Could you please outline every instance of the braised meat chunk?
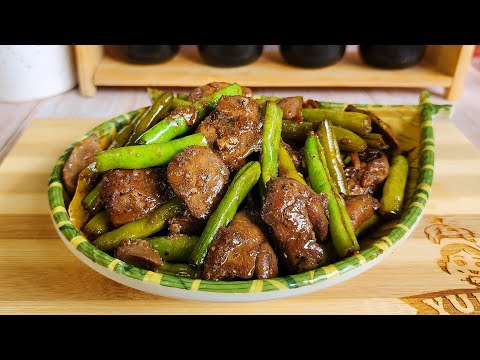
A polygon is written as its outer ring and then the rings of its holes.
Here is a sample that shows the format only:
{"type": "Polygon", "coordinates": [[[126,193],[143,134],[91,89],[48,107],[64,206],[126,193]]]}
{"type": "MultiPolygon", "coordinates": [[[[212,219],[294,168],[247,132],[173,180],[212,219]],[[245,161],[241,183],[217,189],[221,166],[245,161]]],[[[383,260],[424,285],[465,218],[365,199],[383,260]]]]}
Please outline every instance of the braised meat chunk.
{"type": "Polygon", "coordinates": [[[141,239],[125,239],[120,242],[114,256],[128,264],[153,271],[159,268],[163,265],[163,261],[157,251],[154,250],[148,241],[141,239]]]}
{"type": "Polygon", "coordinates": [[[345,204],[347,212],[352,222],[355,231],[360,225],[371,217],[380,206],[379,201],[370,195],[366,194],[362,195],[345,196],[345,204]]]}
{"type": "Polygon", "coordinates": [[[254,278],[259,279],[266,279],[276,277],[278,274],[278,260],[276,255],[272,247],[269,242],[265,241],[259,246],[258,253],[256,260],[254,274],[254,278]]]}
{"type": "MultiPolygon", "coordinates": [[[[231,84],[226,82],[213,82],[208,84],[198,87],[192,90],[187,100],[191,102],[197,101],[204,97],[211,95],[215,92],[231,84]]],[[[242,87],[242,95],[248,97],[252,97],[252,90],[247,87],[242,87]]]]}
{"type": "MultiPolygon", "coordinates": [[[[132,151],[132,147],[120,147],[121,139],[106,152],[101,135],[92,135],[76,145],[63,169],[64,189],[74,195],[67,212],[75,227],[89,236],[93,246],[130,264],[173,276],[216,281],[223,280],[228,284],[250,279],[269,279],[306,272],[343,260],[370,245],[378,227],[396,220],[402,213],[402,204],[411,200],[405,184],[409,176],[407,154],[415,144],[397,139],[394,112],[376,107],[331,103],[295,96],[286,97],[254,96],[251,90],[236,83],[212,82],[193,89],[188,97],[179,93],[176,106],[161,118],[165,120],[142,138],[142,151],[132,151]],[[332,129],[318,128],[323,110],[327,110],[330,123],[343,126],[332,129]],[[270,104],[281,109],[281,125],[270,119],[270,104]],[[155,146],[146,144],[163,135],[177,140],[155,146]],[[344,120],[355,122],[356,115],[362,124],[347,124],[344,120]],[[82,188],[91,193],[82,200],[82,188]],[[170,124],[166,135],[160,125],[170,124]],[[311,114],[312,119],[303,119],[303,112],[311,114]],[[179,118],[186,120],[176,127],[179,118]],[[196,132],[199,139],[188,136],[196,132]]],[[[148,89],[152,99],[163,92],[166,100],[172,92],[148,89]]],[[[413,116],[417,109],[413,108],[403,115],[413,116]]],[[[257,290],[262,281],[255,281],[252,290],[257,290]]]]}
{"type": "Polygon", "coordinates": [[[198,115],[198,111],[196,107],[192,105],[188,106],[180,106],[176,108],[171,112],[170,117],[173,118],[182,117],[186,120],[185,121],[188,126],[192,126],[196,124],[199,120],[198,115]]]}
{"type": "Polygon", "coordinates": [[[168,181],[176,195],[184,201],[193,216],[200,219],[206,219],[217,206],[227,188],[228,181],[230,173],[228,169],[219,157],[207,147],[199,146],[189,146],[175,156],[170,162],[167,169],[167,173],[168,181]]]}
{"type": "Polygon", "coordinates": [[[94,155],[102,151],[102,148],[100,147],[99,140],[97,135],[91,135],[77,144],[73,149],[62,170],[63,180],[68,192],[74,194],[79,174],[83,170],[90,164],[95,161],[94,155]]]}
{"type": "Polygon", "coordinates": [[[324,252],[317,242],[325,239],[328,231],[327,209],[328,199],[327,195],[323,193],[317,194],[308,187],[293,179],[282,177],[270,179],[267,185],[266,195],[261,214],[262,218],[273,230],[278,244],[279,256],[292,273],[297,273],[317,268],[324,259],[324,252]]]}
{"type": "Polygon", "coordinates": [[[200,234],[205,226],[206,221],[202,219],[198,219],[192,215],[190,211],[187,208],[182,214],[173,217],[168,220],[169,225],[168,229],[171,234],[200,234]]]}
{"type": "Polygon", "coordinates": [[[222,96],[218,102],[216,109],[198,126],[197,131],[203,133],[213,151],[220,157],[230,170],[237,170],[246,163],[246,157],[252,153],[260,150],[261,146],[262,132],[262,123],[260,106],[255,100],[241,96],[222,96]]]}
{"type": "Polygon", "coordinates": [[[302,108],[303,110],[303,98],[300,96],[293,97],[288,97],[280,99],[276,102],[278,106],[282,109],[283,113],[283,119],[289,120],[293,120],[299,122],[303,121],[302,108]]]}
{"type": "Polygon", "coordinates": [[[236,214],[228,226],[220,229],[210,246],[207,255],[204,268],[203,277],[209,280],[217,280],[228,278],[249,279],[253,277],[260,279],[275,277],[278,273],[278,260],[273,250],[264,234],[259,226],[255,224],[246,212],[243,211],[236,214]]]}
{"type": "Polygon", "coordinates": [[[345,174],[350,195],[373,194],[381,183],[388,177],[389,171],[389,164],[387,156],[380,150],[367,149],[366,151],[360,154],[361,163],[345,168],[345,174]]]}
{"type": "Polygon", "coordinates": [[[147,169],[137,169],[133,170],[119,169],[110,170],[105,173],[100,183],[101,189],[101,198],[110,217],[112,224],[117,227],[138,219],[142,218],[162,204],[173,197],[174,194],[166,180],[166,172],[165,168],[151,168],[147,169]]]}
{"type": "Polygon", "coordinates": [[[303,107],[304,108],[310,109],[321,108],[321,107],[315,100],[309,99],[304,102],[303,107]]]}

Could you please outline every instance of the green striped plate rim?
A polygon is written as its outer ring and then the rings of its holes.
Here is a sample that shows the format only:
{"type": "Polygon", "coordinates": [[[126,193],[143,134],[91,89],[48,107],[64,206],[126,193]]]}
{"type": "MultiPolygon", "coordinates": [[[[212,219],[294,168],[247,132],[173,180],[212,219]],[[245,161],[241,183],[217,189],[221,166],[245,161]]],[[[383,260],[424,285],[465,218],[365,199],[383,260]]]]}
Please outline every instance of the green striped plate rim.
{"type": "MultiPolygon", "coordinates": [[[[56,226],[74,248],[92,261],[113,272],[141,281],[178,289],[223,293],[267,292],[304,287],[323,282],[361,267],[380,256],[402,239],[407,232],[416,224],[428,200],[432,185],[434,161],[434,139],[432,117],[440,110],[446,110],[449,115],[451,109],[451,105],[432,105],[428,92],[422,92],[420,105],[357,105],[374,112],[397,130],[401,124],[407,130],[401,133],[400,137],[403,143],[415,144],[415,148],[408,153],[410,170],[403,214],[399,220],[385,224],[368,239],[362,240],[360,252],[333,264],[298,274],[264,280],[230,281],[213,281],[182,278],[153,272],[129,265],[101,251],[91,244],[70,221],[66,208],[64,196],[64,188],[61,175],[63,166],[73,148],[78,142],[95,133],[99,134],[114,126],[119,129],[126,125],[137,114],[137,110],[119,116],[103,123],[86,133],[67,148],[57,161],[50,176],[48,192],[51,213],[56,226]]],[[[334,108],[341,108],[347,105],[342,103],[320,102],[322,105],[334,108]]]]}

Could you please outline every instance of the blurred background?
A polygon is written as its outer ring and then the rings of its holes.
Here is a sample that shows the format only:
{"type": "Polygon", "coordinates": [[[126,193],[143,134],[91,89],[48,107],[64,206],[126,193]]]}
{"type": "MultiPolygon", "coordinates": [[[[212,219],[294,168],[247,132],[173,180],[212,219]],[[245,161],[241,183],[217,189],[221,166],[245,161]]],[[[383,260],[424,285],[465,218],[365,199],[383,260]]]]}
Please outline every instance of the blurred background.
{"type": "Polygon", "coordinates": [[[418,103],[418,93],[424,89],[431,91],[434,103],[456,103],[452,120],[476,146],[480,144],[480,125],[477,119],[480,108],[477,97],[480,93],[480,45],[198,45],[1,45],[0,50],[0,157],[8,149],[33,117],[51,117],[79,119],[86,118],[109,118],[130,110],[147,105],[149,100],[144,87],[151,86],[187,92],[194,87],[215,81],[236,82],[253,88],[255,93],[279,96],[296,95],[328,101],[342,101],[354,103],[418,103]]]}

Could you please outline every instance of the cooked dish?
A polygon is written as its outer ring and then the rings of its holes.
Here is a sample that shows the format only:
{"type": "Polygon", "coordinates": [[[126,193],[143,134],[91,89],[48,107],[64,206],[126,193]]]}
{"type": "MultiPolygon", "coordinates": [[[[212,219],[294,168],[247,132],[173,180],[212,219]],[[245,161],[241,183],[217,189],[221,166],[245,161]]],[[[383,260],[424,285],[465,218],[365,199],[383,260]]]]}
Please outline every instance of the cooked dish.
{"type": "Polygon", "coordinates": [[[337,261],[358,252],[363,236],[380,224],[401,215],[409,166],[403,148],[388,125],[369,111],[350,105],[345,108],[330,108],[323,103],[297,96],[284,98],[254,96],[251,90],[237,84],[211,83],[194,89],[189,95],[149,89],[153,105],[136,111],[135,117],[117,132],[114,125],[109,130],[87,137],[74,147],[63,168],[63,181],[71,199],[68,210],[71,222],[99,249],[133,266],[172,275],[213,280],[265,279],[308,271],[337,261]]]}

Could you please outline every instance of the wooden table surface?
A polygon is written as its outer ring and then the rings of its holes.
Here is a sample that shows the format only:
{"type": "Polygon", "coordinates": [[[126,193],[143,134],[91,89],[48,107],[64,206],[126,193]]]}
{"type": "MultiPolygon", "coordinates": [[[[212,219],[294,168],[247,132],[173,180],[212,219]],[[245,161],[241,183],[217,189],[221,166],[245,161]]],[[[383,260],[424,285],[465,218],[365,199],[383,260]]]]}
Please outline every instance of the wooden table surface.
{"type": "MultiPolygon", "coordinates": [[[[335,286],[307,295],[294,298],[256,303],[234,304],[203,303],[163,298],[138,291],[113,282],[86,266],[69,251],[57,235],[50,219],[46,192],[49,173],[59,154],[80,134],[98,122],[128,110],[148,104],[148,98],[142,89],[100,89],[96,98],[82,98],[74,91],[44,100],[18,104],[0,104],[0,155],[3,159],[0,169],[0,297],[0,313],[57,314],[61,313],[170,314],[333,314],[439,314],[480,313],[480,193],[477,187],[480,180],[480,153],[471,142],[480,147],[480,125],[475,120],[480,111],[480,73],[472,68],[469,74],[464,95],[456,104],[452,121],[434,121],[436,161],[432,195],[426,208],[424,217],[412,235],[392,254],[377,266],[354,278],[335,286]]],[[[279,90],[260,89],[257,93],[282,95],[296,94],[333,101],[346,101],[360,103],[417,103],[418,90],[363,90],[313,89],[279,90]]],[[[432,102],[447,103],[442,97],[433,95],[432,102]]]]}

